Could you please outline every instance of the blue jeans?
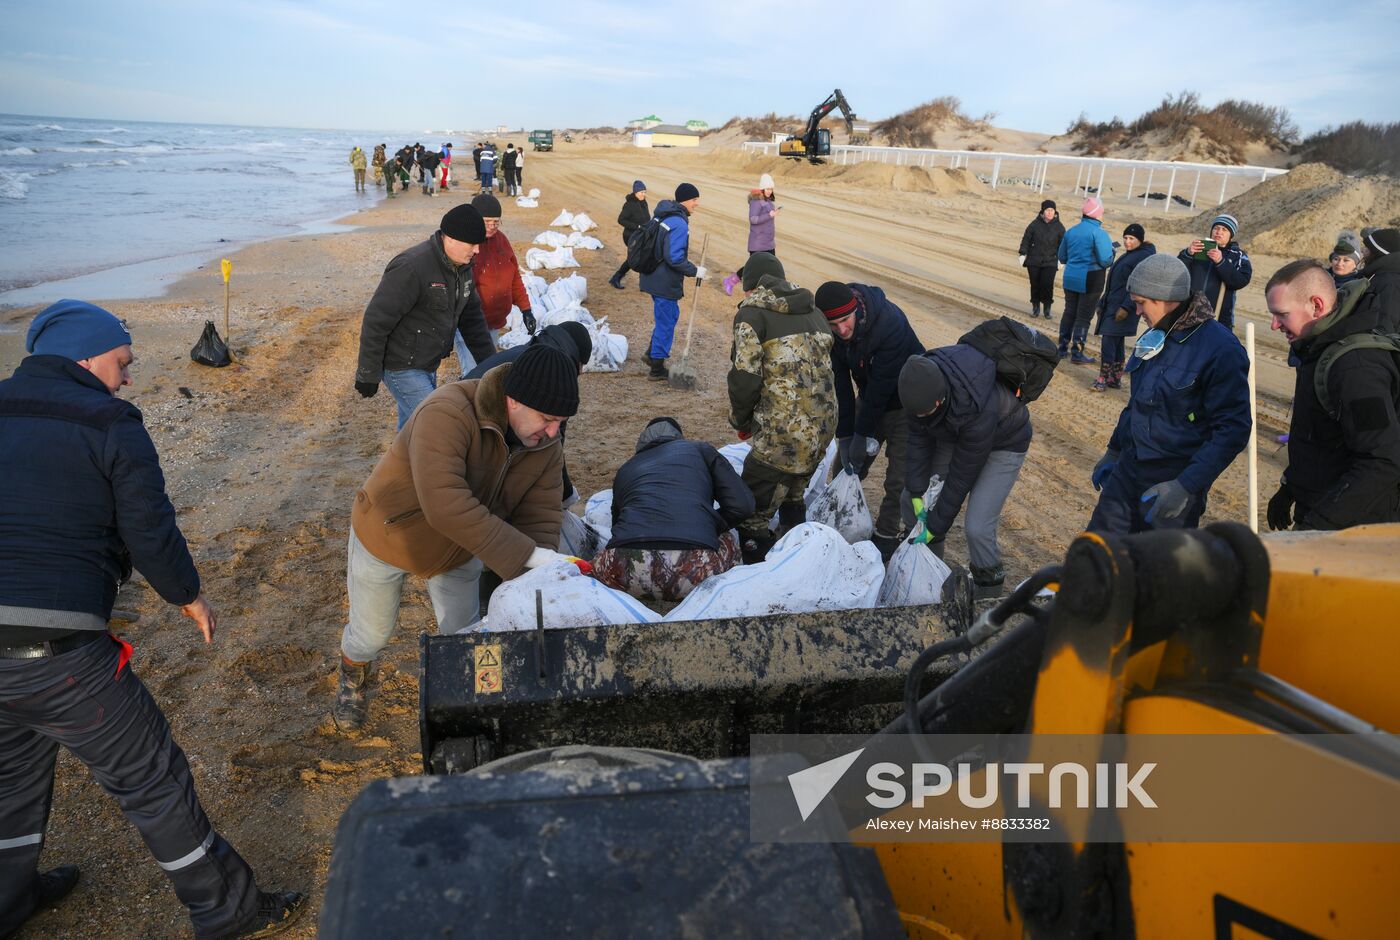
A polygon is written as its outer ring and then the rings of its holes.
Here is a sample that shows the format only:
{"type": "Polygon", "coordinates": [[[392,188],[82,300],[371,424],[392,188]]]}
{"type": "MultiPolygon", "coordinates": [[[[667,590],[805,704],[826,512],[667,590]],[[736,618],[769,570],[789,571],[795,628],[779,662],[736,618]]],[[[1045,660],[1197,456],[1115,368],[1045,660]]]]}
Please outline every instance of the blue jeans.
{"type": "MultiPolygon", "coordinates": [[[[454,331],[454,347],[460,366],[459,379],[463,378],[479,364],[468,348],[459,331],[454,331]]],[[[500,331],[487,328],[493,343],[498,347],[500,335],[500,331]]]]}
{"type": "MultiPolygon", "coordinates": [[[[372,661],[388,642],[397,623],[404,581],[408,573],[377,558],[361,545],[352,528],[349,536],[347,554],[347,590],[350,616],[342,637],[342,653],[349,661],[360,663],[372,661]]],[[[427,586],[440,636],[459,632],[479,620],[479,580],[484,567],[480,559],[474,558],[464,565],[427,579],[427,586]]]]}
{"type": "Polygon", "coordinates": [[[1145,514],[1151,505],[1140,502],[1142,494],[1152,486],[1174,479],[1185,469],[1185,465],[1157,466],[1140,464],[1130,456],[1116,464],[1103,486],[1099,501],[1087,526],[1088,531],[1122,535],[1159,529],[1196,528],[1206,508],[1207,494],[1201,494],[1193,498],[1192,503],[1181,517],[1171,522],[1146,523],[1145,514]]]}
{"type": "Polygon", "coordinates": [[[680,314],[679,301],[652,295],[653,305],[654,327],[648,352],[652,359],[663,360],[669,357],[675,330],[680,314]]]}
{"type": "Polygon", "coordinates": [[[395,400],[398,410],[397,430],[401,430],[417,406],[437,388],[436,373],[423,370],[410,369],[384,372],[382,378],[383,383],[395,400]]]}

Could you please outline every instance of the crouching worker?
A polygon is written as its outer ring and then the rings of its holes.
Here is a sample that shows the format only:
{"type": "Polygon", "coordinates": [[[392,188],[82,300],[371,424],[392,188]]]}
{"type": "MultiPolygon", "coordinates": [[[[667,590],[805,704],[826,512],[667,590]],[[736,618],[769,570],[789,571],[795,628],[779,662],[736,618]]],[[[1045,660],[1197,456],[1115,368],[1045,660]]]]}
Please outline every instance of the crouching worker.
{"type": "Polygon", "coordinates": [[[834,434],[837,416],[835,382],[830,359],[833,338],[825,317],[815,308],[812,292],[787,282],[781,262],[768,252],[753,253],[744,268],[743,287],[746,293],[734,319],[728,388],[731,424],[741,440],[751,440],[752,448],[744,466],[743,479],[753,493],[757,511],[739,527],[744,563],[760,563],[776,540],[768,527],[775,508],[779,515],[778,536],[805,520],[804,491],[834,434]]]}
{"type": "MultiPolygon", "coordinates": [[[[61,746],[81,761],[138,831],[187,909],[196,938],[266,936],[292,923],[306,906],[304,894],[261,892],[248,865],[214,828],[200,805],[191,768],[160,707],[129,664],[132,648],[107,631],[119,581],[139,569],[159,596],[192,619],[210,644],[218,625],[168,498],[158,456],[137,408],[115,396],[131,379],[132,345],[124,324],[105,309],[66,299],[44,310],[31,324],[25,344],[31,355],[0,385],[0,475],[7,496],[0,503],[0,936],[9,937],[34,913],[54,905],[74,888],[80,871],[72,864],[37,872],[52,802],[55,762],[61,746]]],[[[71,793],[82,817],[110,812],[107,804],[81,788],[71,793]]],[[[107,858],[95,894],[129,890],[107,858]]]]}
{"type": "Polygon", "coordinates": [[[1140,262],[1128,278],[1128,293],[1149,329],[1139,339],[1124,368],[1132,380],[1129,401],[1121,413],[1105,453],[1092,470],[1091,481],[1102,494],[1087,527],[1090,531],[1127,534],[1150,529],[1196,527],[1203,513],[1210,486],[1246,446],[1251,428],[1247,354],[1229,329],[1217,322],[1207,295],[1191,292],[1191,275],[1182,260],[1158,253],[1140,262]]]}
{"type": "Polygon", "coordinates": [[[493,370],[482,379],[450,383],[432,394],[418,407],[354,499],[348,548],[347,577],[349,621],[344,630],[338,688],[332,715],[340,731],[359,729],[367,718],[367,687],[372,677],[374,659],[386,645],[397,621],[404,580],[409,573],[425,579],[440,634],[458,632],[478,620],[478,581],[485,565],[507,581],[530,569],[565,557],[556,552],[562,520],[562,451],[558,437],[560,423],[577,412],[579,401],[577,362],[555,348],[537,343],[513,362],[493,370]]]}
{"type": "Polygon", "coordinates": [[[995,361],[970,345],[958,344],[911,357],[900,372],[898,393],[909,417],[905,490],[902,500],[905,524],[912,529],[917,520],[924,523],[926,541],[935,554],[942,558],[946,536],[963,504],[967,504],[964,527],[975,594],[980,600],[1001,595],[1005,578],[997,537],[1001,511],[1019,476],[1033,434],[1029,411],[1010,388],[998,381],[995,361]],[[935,473],[945,482],[933,506],[923,507],[922,497],[935,473]]]}
{"type": "Polygon", "coordinates": [[[672,417],[658,417],[649,422],[636,444],[636,454],[618,470],[613,485],[612,536],[607,548],[593,561],[594,576],[605,584],[643,600],[680,601],[706,578],[728,571],[737,562],[738,544],[728,531],[754,512],[754,496],[727,460],[709,443],[684,439],[680,424],[672,417]]]}

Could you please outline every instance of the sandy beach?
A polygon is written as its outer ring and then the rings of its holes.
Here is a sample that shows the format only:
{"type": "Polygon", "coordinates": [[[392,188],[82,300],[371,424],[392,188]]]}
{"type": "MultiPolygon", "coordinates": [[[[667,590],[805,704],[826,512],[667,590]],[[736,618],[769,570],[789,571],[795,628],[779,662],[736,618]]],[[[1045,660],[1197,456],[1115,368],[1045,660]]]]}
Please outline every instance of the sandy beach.
{"type": "MultiPolygon", "coordinates": [[[[345,610],[344,564],[349,508],[355,491],[393,438],[394,404],[387,391],[363,401],[352,388],[361,314],[388,258],[432,233],[442,212],[471,195],[464,187],[430,199],[413,190],[344,220],[353,230],[258,243],[233,255],[232,369],[212,370],[193,364],[188,354],[206,319],[223,320],[223,289],[216,262],[178,282],[163,298],[108,305],[129,321],[136,341],[135,386],[123,393],[140,407],[162,456],[170,494],[221,624],[213,646],[138,578],[117,600],[142,618],[124,632],[136,647],[134,667],[162,705],[193,765],[203,803],[217,827],[252,865],[262,883],[311,891],[313,910],[289,936],[314,937],[336,822],[357,791],[374,778],[420,772],[416,677],[419,633],[434,629],[425,589],[411,583],[366,734],[349,738],[329,732],[326,721],[345,610]]],[[[578,144],[527,157],[524,186],[542,189],[539,209],[506,206],[502,227],[520,255],[563,207],[595,218],[604,250],[575,252],[591,289],[585,307],[631,341],[630,357],[621,373],[583,375],[581,411],[568,428],[569,469],[584,496],[608,487],[649,417],[675,415],[690,436],[729,444],[725,382],[734,304],[718,284],[746,255],[745,196],[760,172],[757,161],[734,151],[688,153],[578,144]],[[636,177],[648,183],[652,206],[687,179],[703,194],[691,237],[693,258],[708,233],[710,278],[700,293],[693,353],[704,387],[687,393],[648,381],[638,357],[650,333],[651,305],[631,274],[625,292],[606,285],[623,254],[615,214],[636,177]]],[[[813,289],[828,278],[877,284],[905,310],[925,346],[945,345],[988,316],[1026,316],[1026,281],[1014,250],[1041,197],[1021,188],[992,191],[965,171],[790,165],[778,176],[778,251],[792,280],[813,289]]],[[[84,879],[61,908],[35,918],[24,937],[187,937],[188,918],[136,833],[79,764],[62,756],[43,864],[79,863],[84,879]]],[[[1059,557],[1089,516],[1096,497],[1088,481],[1128,392],[1092,393],[1096,369],[1065,364],[1032,412],[1036,438],[1004,516],[1000,535],[1010,584],[1059,557]]],[[[1284,464],[1273,438],[1285,430],[1293,383],[1282,338],[1269,330],[1262,289],[1271,272],[1291,258],[1252,254],[1256,275],[1240,300],[1241,322],[1254,322],[1259,345],[1261,513],[1284,464]]],[[[1109,192],[1105,227],[1117,238],[1126,223],[1141,221],[1160,250],[1174,253],[1191,240],[1183,227],[1162,235],[1159,209],[1136,213],[1109,192]]],[[[1217,481],[1205,520],[1244,519],[1248,500],[1243,459],[1217,481]]],[[[29,309],[0,313],[0,365],[8,375],[18,360],[29,309]]],[[[1066,225],[1077,221],[1080,198],[1056,191],[1066,225]]],[[[950,535],[949,558],[966,559],[960,524],[950,535]]],[[[882,461],[865,485],[878,500],[882,461]]]]}

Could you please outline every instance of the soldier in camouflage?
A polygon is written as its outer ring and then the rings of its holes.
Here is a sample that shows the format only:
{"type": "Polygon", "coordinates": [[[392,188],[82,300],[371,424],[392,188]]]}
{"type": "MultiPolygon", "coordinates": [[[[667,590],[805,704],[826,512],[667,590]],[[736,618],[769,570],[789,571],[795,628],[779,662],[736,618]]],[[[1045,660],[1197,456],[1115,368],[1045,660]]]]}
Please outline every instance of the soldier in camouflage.
{"type": "Polygon", "coordinates": [[[779,535],[805,520],[804,490],[835,432],[837,412],[835,386],[830,356],[833,339],[823,314],[815,308],[811,292],[787,282],[782,264],[771,253],[752,254],[744,269],[743,287],[746,293],[735,317],[728,387],[731,411],[730,422],[742,440],[751,440],[752,448],[744,466],[743,479],[755,495],[756,512],[739,525],[743,559],[746,564],[761,562],[779,535]],[[769,521],[776,506],[780,524],[776,534],[769,531],[769,521]]]}

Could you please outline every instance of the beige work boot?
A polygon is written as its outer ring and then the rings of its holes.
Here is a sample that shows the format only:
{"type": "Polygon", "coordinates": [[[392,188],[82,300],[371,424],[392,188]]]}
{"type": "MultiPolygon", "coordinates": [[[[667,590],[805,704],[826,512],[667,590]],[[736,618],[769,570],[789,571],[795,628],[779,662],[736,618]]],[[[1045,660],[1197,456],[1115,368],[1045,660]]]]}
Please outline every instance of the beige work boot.
{"type": "Polygon", "coordinates": [[[341,656],[337,690],[332,710],[332,718],[338,730],[348,732],[359,730],[367,720],[368,704],[368,688],[374,673],[374,663],[351,664],[341,656]]]}

